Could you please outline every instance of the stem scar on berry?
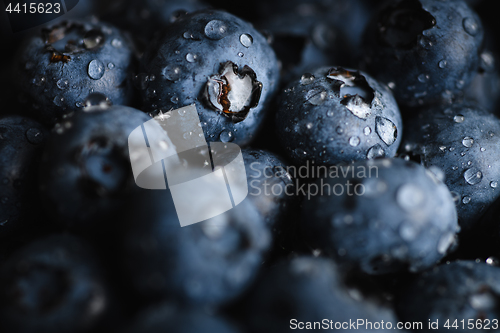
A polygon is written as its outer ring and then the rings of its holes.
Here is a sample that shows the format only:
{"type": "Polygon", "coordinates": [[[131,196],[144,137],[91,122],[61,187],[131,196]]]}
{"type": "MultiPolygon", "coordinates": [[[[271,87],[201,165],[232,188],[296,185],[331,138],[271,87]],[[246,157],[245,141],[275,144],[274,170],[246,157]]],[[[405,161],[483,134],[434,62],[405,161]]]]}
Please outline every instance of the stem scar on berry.
{"type": "Polygon", "coordinates": [[[258,105],[263,87],[262,83],[258,81],[255,73],[250,67],[246,65],[240,70],[236,64],[229,61],[221,65],[219,73],[209,77],[205,88],[202,93],[202,99],[213,109],[220,112],[234,123],[242,122],[247,116],[250,110],[258,105]]]}

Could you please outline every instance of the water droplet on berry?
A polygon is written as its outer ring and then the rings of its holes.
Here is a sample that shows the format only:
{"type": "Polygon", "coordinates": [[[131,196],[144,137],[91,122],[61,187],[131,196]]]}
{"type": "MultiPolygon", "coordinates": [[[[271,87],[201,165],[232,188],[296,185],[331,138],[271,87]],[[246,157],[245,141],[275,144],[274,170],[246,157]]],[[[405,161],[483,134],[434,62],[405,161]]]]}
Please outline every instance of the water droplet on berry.
{"type": "Polygon", "coordinates": [[[373,146],[367,151],[367,159],[373,159],[385,157],[385,152],[381,145],[379,144],[377,144],[373,146]]]}
{"type": "Polygon", "coordinates": [[[240,42],[244,47],[249,48],[253,43],[253,37],[251,35],[247,34],[243,34],[241,35],[240,36],[240,42]]]}
{"type": "Polygon", "coordinates": [[[301,76],[300,82],[302,85],[306,85],[310,84],[315,80],[315,76],[313,74],[309,73],[306,73],[301,76]]]}
{"type": "Polygon", "coordinates": [[[181,73],[181,69],[177,66],[171,65],[167,65],[162,71],[162,75],[168,80],[174,82],[178,80],[179,80],[181,73]]]}
{"type": "Polygon", "coordinates": [[[220,141],[226,143],[226,142],[230,142],[234,140],[234,136],[232,132],[230,131],[225,130],[221,132],[219,136],[220,141]]]}
{"type": "Polygon", "coordinates": [[[95,59],[89,63],[87,72],[90,78],[97,80],[101,79],[103,76],[105,71],[105,67],[103,63],[99,60],[95,59]]]}
{"type": "Polygon", "coordinates": [[[496,181],[491,181],[490,183],[490,187],[493,188],[497,188],[498,186],[498,182],[496,181]]]}
{"type": "Polygon", "coordinates": [[[112,69],[116,66],[114,64],[110,62],[111,63],[107,63],[109,64],[107,65],[109,69],[112,69]]]}
{"type": "Polygon", "coordinates": [[[359,145],[360,141],[359,137],[355,136],[349,139],[349,144],[354,147],[359,145]]]}
{"type": "Polygon", "coordinates": [[[464,137],[462,141],[463,146],[469,148],[471,148],[472,147],[474,143],[474,139],[470,137],[464,137]]]}
{"type": "Polygon", "coordinates": [[[467,17],[463,19],[463,27],[465,31],[466,32],[470,35],[473,36],[477,35],[478,31],[479,31],[479,27],[478,23],[474,18],[470,17],[467,17]]]}
{"type": "Polygon", "coordinates": [[[120,48],[122,47],[122,43],[121,40],[120,40],[116,38],[112,40],[111,45],[116,48],[120,48]]]}
{"type": "Polygon", "coordinates": [[[323,104],[327,96],[327,91],[322,88],[315,88],[306,93],[306,99],[310,104],[315,105],[319,105],[323,104]]]}
{"type": "Polygon", "coordinates": [[[57,96],[53,99],[53,103],[58,106],[61,107],[64,105],[64,101],[65,101],[64,97],[58,96],[57,96]]]}
{"type": "Polygon", "coordinates": [[[105,40],[103,32],[99,29],[92,29],[86,33],[83,39],[83,42],[86,49],[93,49],[99,47],[103,45],[105,40]]]}
{"type": "Polygon", "coordinates": [[[423,83],[424,83],[429,79],[429,75],[424,74],[420,74],[418,77],[418,80],[423,83]]]}
{"type": "Polygon", "coordinates": [[[186,60],[191,63],[192,63],[196,62],[197,58],[197,55],[195,54],[189,53],[187,54],[186,55],[186,60]]]}
{"type": "Polygon", "coordinates": [[[439,61],[438,66],[439,68],[444,69],[447,65],[447,60],[443,59],[444,60],[439,61]]]}
{"type": "Polygon", "coordinates": [[[219,40],[225,37],[228,29],[225,23],[225,22],[218,20],[211,20],[211,21],[207,23],[205,27],[204,32],[207,37],[208,38],[214,40],[219,40]]]}
{"type": "Polygon", "coordinates": [[[460,115],[455,115],[453,119],[456,123],[462,123],[464,120],[464,116],[459,114],[460,115]]]}
{"type": "Polygon", "coordinates": [[[467,183],[471,185],[474,185],[479,183],[480,182],[481,182],[483,176],[481,171],[479,169],[475,168],[469,168],[471,169],[467,169],[464,173],[464,178],[467,183]]]}
{"type": "Polygon", "coordinates": [[[390,120],[389,119],[377,116],[375,122],[375,130],[378,135],[383,142],[389,146],[393,144],[396,140],[397,136],[397,129],[394,123],[390,120]]]}
{"type": "Polygon", "coordinates": [[[238,55],[240,57],[244,57],[244,53],[242,52],[238,52],[237,56],[238,55]]]}
{"type": "Polygon", "coordinates": [[[56,84],[59,89],[63,90],[68,88],[70,84],[69,85],[69,80],[65,78],[62,78],[58,80],[56,84]]]}
{"type": "Polygon", "coordinates": [[[40,129],[36,128],[31,128],[26,131],[26,137],[28,141],[29,142],[36,145],[41,143],[42,142],[44,137],[43,133],[40,129]]]}
{"type": "Polygon", "coordinates": [[[371,134],[371,128],[368,126],[366,126],[363,131],[364,135],[369,136],[367,135],[371,134]]]}
{"type": "Polygon", "coordinates": [[[342,128],[339,126],[337,128],[336,126],[336,131],[338,134],[342,134],[344,132],[342,128]]]}

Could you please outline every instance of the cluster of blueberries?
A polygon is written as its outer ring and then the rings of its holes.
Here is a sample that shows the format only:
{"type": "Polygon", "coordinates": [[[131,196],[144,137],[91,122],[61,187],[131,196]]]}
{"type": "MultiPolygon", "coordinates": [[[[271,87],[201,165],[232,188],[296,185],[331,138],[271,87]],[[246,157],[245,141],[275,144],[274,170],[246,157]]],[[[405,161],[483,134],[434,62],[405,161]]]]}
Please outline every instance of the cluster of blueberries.
{"type": "MultiPolygon", "coordinates": [[[[303,329],[333,331],[359,330],[363,332],[464,331],[500,330],[500,172],[500,87],[498,25],[493,0],[265,0],[246,1],[208,0],[82,1],[69,13],[44,25],[13,34],[2,15],[0,71],[0,332],[161,332],[226,333],[287,332],[303,329]],[[153,118],[168,122],[168,113],[188,105],[195,105],[206,142],[235,143],[241,147],[250,194],[237,207],[205,221],[181,228],[171,191],[141,189],[134,180],[129,149],[131,132],[153,118]]],[[[158,126],[148,142],[166,150],[179,144],[158,126]]],[[[187,196],[184,201],[210,211],[209,202],[193,202],[187,196]]],[[[192,140],[193,132],[186,129],[183,139],[192,140]]],[[[205,163],[213,170],[221,166],[205,163]]]]}

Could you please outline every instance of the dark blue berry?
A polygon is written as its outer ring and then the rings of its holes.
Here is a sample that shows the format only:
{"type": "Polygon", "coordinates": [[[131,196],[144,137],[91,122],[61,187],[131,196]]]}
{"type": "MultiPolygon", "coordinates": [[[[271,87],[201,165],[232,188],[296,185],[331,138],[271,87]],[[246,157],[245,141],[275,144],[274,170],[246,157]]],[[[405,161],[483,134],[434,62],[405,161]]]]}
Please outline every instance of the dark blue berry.
{"type": "Polygon", "coordinates": [[[306,73],[290,84],[280,96],[276,120],[276,127],[278,138],[288,157],[296,164],[305,164],[308,160],[316,163],[331,165],[341,162],[394,156],[401,140],[402,122],[399,110],[390,90],[384,85],[377,82],[365,73],[340,67],[323,67],[310,73],[306,73]]]}
{"type": "Polygon", "coordinates": [[[67,114],[81,109],[87,96],[91,93],[98,92],[107,96],[113,104],[129,105],[132,101],[130,78],[134,58],[132,46],[127,38],[116,28],[108,24],[94,21],[93,20],[65,21],[36,30],[24,43],[15,59],[15,67],[12,74],[12,78],[22,96],[20,100],[29,103],[25,107],[31,110],[34,117],[45,123],[52,125],[67,114]]]}
{"type": "Polygon", "coordinates": [[[430,268],[446,254],[455,239],[455,234],[458,228],[456,211],[452,196],[447,188],[435,175],[418,164],[400,159],[382,159],[331,168],[327,179],[320,179],[316,184],[316,195],[304,203],[301,226],[302,231],[311,247],[323,251],[336,258],[340,262],[350,264],[370,274],[381,274],[409,270],[414,272],[430,268]]]}
{"type": "Polygon", "coordinates": [[[444,99],[468,87],[477,71],[481,46],[483,41],[483,30],[479,16],[462,0],[445,1],[431,0],[393,0],[384,6],[374,17],[371,23],[367,26],[364,41],[366,71],[392,88],[396,98],[401,105],[413,106],[430,103],[444,99]]]}
{"type": "Polygon", "coordinates": [[[216,11],[202,11],[180,17],[157,39],[149,45],[142,59],[141,73],[137,79],[143,98],[145,110],[153,113],[164,112],[187,105],[195,102],[207,141],[223,141],[230,140],[243,145],[251,141],[263,119],[266,107],[277,87],[279,78],[278,64],[274,53],[264,37],[249,24],[228,13],[216,11]]]}

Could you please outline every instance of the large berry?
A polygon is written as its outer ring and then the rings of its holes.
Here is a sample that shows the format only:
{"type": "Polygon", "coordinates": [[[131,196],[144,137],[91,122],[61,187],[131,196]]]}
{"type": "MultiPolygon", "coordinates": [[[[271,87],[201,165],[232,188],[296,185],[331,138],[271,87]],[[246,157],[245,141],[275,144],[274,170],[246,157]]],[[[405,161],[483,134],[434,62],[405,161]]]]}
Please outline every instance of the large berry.
{"type": "Polygon", "coordinates": [[[367,26],[364,41],[366,70],[376,78],[392,87],[396,98],[400,104],[412,106],[430,103],[448,97],[468,87],[478,68],[480,50],[483,40],[483,30],[479,16],[462,0],[441,1],[437,0],[394,0],[388,2],[374,17],[371,23],[367,26]]]}
{"type": "Polygon", "coordinates": [[[84,105],[84,101],[90,93],[98,92],[107,96],[113,104],[129,105],[132,101],[130,78],[133,61],[133,48],[129,41],[117,28],[105,23],[88,20],[73,21],[65,21],[38,29],[25,41],[20,49],[15,62],[12,77],[21,95],[20,101],[29,103],[26,107],[32,111],[33,116],[42,121],[51,125],[68,113],[81,109],[84,105]]]}
{"type": "Polygon", "coordinates": [[[340,67],[322,67],[310,73],[305,73],[300,79],[294,80],[281,95],[276,116],[276,128],[279,140],[289,158],[297,164],[305,164],[308,160],[320,164],[332,165],[343,161],[353,161],[395,155],[402,137],[402,122],[399,110],[390,90],[365,73],[340,67]]]}
{"type": "Polygon", "coordinates": [[[234,141],[242,145],[251,141],[264,117],[265,108],[277,87],[279,78],[279,71],[276,56],[264,37],[248,23],[228,13],[216,11],[202,11],[180,17],[154,41],[149,45],[142,59],[141,72],[137,79],[142,92],[145,110],[154,113],[164,112],[195,103],[197,108],[207,141],[234,141]]]}
{"type": "Polygon", "coordinates": [[[455,234],[458,229],[457,216],[452,196],[447,188],[435,175],[416,163],[397,159],[383,159],[330,168],[329,178],[320,180],[309,191],[311,199],[304,203],[301,226],[308,242],[312,247],[321,250],[334,257],[340,262],[352,265],[370,274],[381,274],[407,270],[420,271],[431,267],[447,253],[455,238],[455,234]]]}

